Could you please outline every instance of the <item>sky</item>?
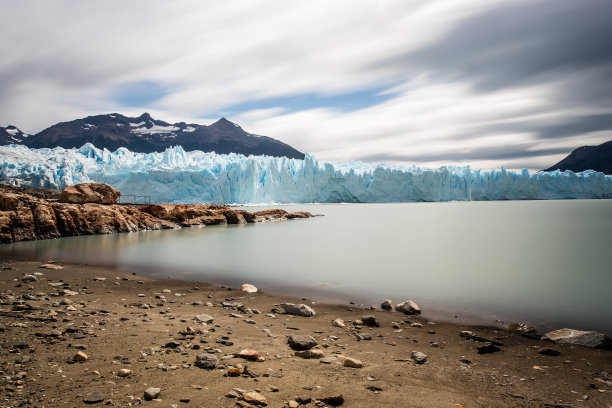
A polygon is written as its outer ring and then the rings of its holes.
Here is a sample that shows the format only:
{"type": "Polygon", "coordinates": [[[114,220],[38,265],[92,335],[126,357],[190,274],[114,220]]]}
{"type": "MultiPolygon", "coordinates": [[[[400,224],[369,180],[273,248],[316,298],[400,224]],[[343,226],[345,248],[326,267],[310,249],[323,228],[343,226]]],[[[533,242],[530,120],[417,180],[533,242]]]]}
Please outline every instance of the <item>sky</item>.
{"type": "Polygon", "coordinates": [[[0,126],[14,125],[30,134],[57,123],[112,111],[135,117],[146,111],[161,121],[209,124],[224,116],[249,132],[273,137],[326,161],[351,161],[425,166],[466,165],[476,168],[542,169],[551,166],[579,146],[600,144],[612,138],[612,1],[608,0],[334,0],[287,1],[117,0],[0,0],[0,126]]]}

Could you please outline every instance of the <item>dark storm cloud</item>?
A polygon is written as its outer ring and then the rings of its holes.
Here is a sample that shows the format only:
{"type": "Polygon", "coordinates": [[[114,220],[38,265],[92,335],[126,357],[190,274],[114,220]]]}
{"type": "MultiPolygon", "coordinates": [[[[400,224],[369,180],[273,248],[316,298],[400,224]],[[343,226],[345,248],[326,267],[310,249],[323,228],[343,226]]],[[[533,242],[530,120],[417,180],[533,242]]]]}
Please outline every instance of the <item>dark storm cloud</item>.
{"type": "MultiPolygon", "coordinates": [[[[477,90],[483,91],[523,85],[536,81],[549,80],[551,76],[557,76],[565,73],[609,66],[612,62],[612,24],[610,19],[612,15],[612,1],[586,0],[563,2],[555,0],[504,3],[466,19],[436,42],[415,52],[408,52],[384,61],[381,65],[393,64],[436,73],[451,80],[469,81],[477,90]]],[[[609,88],[611,84],[600,81],[612,80],[612,69],[589,74],[598,84],[609,88]]]]}

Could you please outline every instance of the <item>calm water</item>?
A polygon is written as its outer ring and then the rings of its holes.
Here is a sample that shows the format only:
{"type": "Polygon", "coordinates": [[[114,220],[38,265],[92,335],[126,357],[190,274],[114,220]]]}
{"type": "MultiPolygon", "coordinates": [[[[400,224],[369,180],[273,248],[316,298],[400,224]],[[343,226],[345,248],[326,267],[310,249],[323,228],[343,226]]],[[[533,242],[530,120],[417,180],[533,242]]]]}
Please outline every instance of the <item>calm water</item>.
{"type": "Polygon", "coordinates": [[[411,299],[420,304],[427,317],[495,324],[495,319],[526,322],[543,329],[566,326],[612,332],[612,200],[576,200],[572,201],[528,201],[275,206],[292,211],[303,210],[326,215],[312,219],[239,226],[223,226],[100,236],[77,237],[0,246],[0,256],[12,253],[39,259],[55,259],[114,265],[157,276],[168,276],[233,285],[248,282],[271,291],[314,297],[321,300],[378,304],[387,297],[396,302],[411,299]]]}

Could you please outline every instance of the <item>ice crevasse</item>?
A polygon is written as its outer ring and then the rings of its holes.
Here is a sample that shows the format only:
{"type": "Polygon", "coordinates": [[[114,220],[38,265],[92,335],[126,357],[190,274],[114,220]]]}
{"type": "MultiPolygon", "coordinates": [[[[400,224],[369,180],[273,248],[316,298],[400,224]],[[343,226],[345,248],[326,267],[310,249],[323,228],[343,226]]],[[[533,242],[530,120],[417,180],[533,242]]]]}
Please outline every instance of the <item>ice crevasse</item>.
{"type": "Polygon", "coordinates": [[[32,149],[19,145],[0,146],[0,183],[40,188],[63,188],[69,185],[91,181],[109,184],[126,194],[151,196],[152,202],[189,203],[289,203],[376,202],[498,200],[612,198],[612,177],[591,170],[579,173],[557,171],[551,172],[508,171],[504,169],[483,170],[449,166],[434,169],[411,166],[376,165],[358,162],[330,163],[320,161],[307,154],[304,160],[262,156],[225,155],[196,151],[186,152],[180,145],[158,153],[136,153],[122,147],[113,152],[87,144],[79,149],[32,149]]]}

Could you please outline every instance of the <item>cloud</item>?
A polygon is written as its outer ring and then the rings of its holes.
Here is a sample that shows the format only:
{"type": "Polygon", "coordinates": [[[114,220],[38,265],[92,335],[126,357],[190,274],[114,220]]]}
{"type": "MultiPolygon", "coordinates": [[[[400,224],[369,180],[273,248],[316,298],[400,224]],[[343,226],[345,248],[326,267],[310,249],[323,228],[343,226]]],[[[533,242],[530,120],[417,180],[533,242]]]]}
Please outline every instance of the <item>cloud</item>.
{"type": "Polygon", "coordinates": [[[550,0],[455,0],[354,2],[317,0],[296,2],[234,0],[214,3],[191,0],[164,1],[72,0],[17,2],[1,0],[4,22],[0,29],[0,125],[14,124],[33,133],[56,122],[111,111],[134,115],[147,111],[163,120],[205,123],[226,115],[250,132],[274,137],[326,160],[383,160],[406,164],[470,164],[475,167],[548,167],[576,147],[611,140],[612,87],[612,27],[608,21],[612,3],[596,0],[561,2],[550,0]]]}

